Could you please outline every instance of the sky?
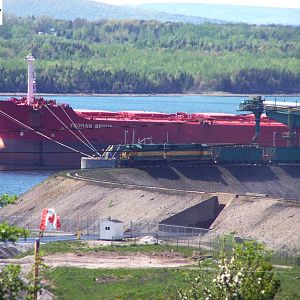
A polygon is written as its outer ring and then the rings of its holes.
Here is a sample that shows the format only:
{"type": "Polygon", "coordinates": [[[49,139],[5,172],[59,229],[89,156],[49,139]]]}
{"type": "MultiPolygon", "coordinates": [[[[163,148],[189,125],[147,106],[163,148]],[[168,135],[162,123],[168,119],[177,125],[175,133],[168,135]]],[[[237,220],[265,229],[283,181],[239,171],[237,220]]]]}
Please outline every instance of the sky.
{"type": "Polygon", "coordinates": [[[93,0],[96,1],[106,3],[114,5],[124,5],[128,4],[135,5],[146,3],[156,3],[154,2],[167,3],[207,3],[211,4],[216,3],[222,4],[243,5],[258,6],[271,7],[275,7],[296,8],[300,8],[300,0],[93,0]]]}

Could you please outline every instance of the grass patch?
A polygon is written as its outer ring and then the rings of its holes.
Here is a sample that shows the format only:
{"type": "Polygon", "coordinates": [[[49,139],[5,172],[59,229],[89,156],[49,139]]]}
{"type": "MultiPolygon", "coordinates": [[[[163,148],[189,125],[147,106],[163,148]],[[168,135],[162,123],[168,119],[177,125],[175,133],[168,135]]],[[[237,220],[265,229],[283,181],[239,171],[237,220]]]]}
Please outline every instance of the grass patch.
{"type": "Polygon", "coordinates": [[[123,246],[115,245],[111,245],[104,247],[99,247],[95,248],[95,251],[102,251],[117,252],[132,253],[136,252],[145,253],[154,253],[173,252],[177,252],[184,256],[185,257],[191,257],[193,253],[193,251],[197,249],[195,248],[183,246],[169,245],[166,244],[162,245],[139,245],[134,244],[130,245],[123,246]]]}
{"type": "MultiPolygon", "coordinates": [[[[180,269],[117,269],[113,270],[103,269],[93,269],[95,270],[63,267],[52,269],[47,275],[47,279],[56,287],[50,290],[60,299],[70,299],[74,300],[79,299],[91,300],[98,299],[176,299],[176,286],[184,288],[187,271],[180,269]]],[[[188,270],[189,274],[196,276],[197,270],[188,270]]]]}
{"type": "Polygon", "coordinates": [[[281,281],[281,291],[276,295],[275,299],[277,300],[296,299],[300,299],[300,266],[295,266],[289,269],[276,269],[276,270],[281,281]]]}
{"type": "MultiPolygon", "coordinates": [[[[115,269],[111,270],[107,269],[85,269],[65,267],[61,267],[50,270],[47,274],[47,280],[53,288],[48,288],[60,299],[86,299],[84,300],[95,299],[177,299],[176,290],[179,288],[185,288],[187,285],[186,277],[195,278],[199,271],[196,269],[187,269],[183,268],[177,269],[115,269]]],[[[281,291],[275,296],[275,300],[300,299],[300,286],[299,281],[300,271],[300,267],[295,267],[291,269],[276,269],[282,285],[281,291]]],[[[206,270],[208,276],[212,275],[212,271],[206,270]]]]}
{"type": "MultiPolygon", "coordinates": [[[[103,251],[113,252],[128,253],[132,253],[136,252],[143,253],[154,253],[173,252],[177,252],[186,257],[191,257],[194,250],[199,250],[196,248],[184,246],[168,245],[136,245],[138,244],[120,245],[116,244],[112,245],[97,246],[87,245],[89,244],[84,242],[78,241],[67,241],[65,242],[54,242],[45,244],[41,244],[40,249],[44,255],[48,254],[61,253],[70,253],[89,252],[96,251],[94,252],[103,251]]],[[[28,255],[33,255],[33,249],[28,251],[20,254],[16,258],[24,257],[28,255]]]]}
{"type": "MultiPolygon", "coordinates": [[[[63,253],[68,253],[85,252],[90,251],[88,244],[78,241],[72,241],[68,242],[55,242],[44,244],[40,244],[40,250],[44,256],[46,254],[63,253]]],[[[33,255],[35,250],[31,249],[27,251],[19,254],[14,258],[19,258],[24,257],[28,255],[33,255]]]]}

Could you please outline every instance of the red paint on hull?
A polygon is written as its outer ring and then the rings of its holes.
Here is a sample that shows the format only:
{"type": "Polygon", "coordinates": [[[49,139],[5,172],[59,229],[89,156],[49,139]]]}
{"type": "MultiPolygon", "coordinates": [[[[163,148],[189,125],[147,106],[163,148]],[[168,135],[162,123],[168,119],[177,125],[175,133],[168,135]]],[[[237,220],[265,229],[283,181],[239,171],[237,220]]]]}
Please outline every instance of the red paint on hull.
{"type": "MultiPolygon", "coordinates": [[[[206,114],[190,114],[182,113],[172,114],[132,112],[77,111],[66,105],[56,105],[55,101],[46,101],[41,98],[36,100],[36,105],[27,105],[24,99],[11,99],[7,101],[0,101],[0,165],[33,165],[48,168],[55,167],[68,168],[80,166],[80,154],[71,151],[53,142],[7,117],[5,114],[52,139],[88,154],[92,154],[91,150],[74,136],[71,131],[81,137],[79,131],[92,143],[99,152],[108,144],[120,144],[136,142],[145,138],[154,143],[191,143],[226,144],[230,143],[249,144],[254,136],[255,126],[254,117],[250,115],[206,114]]],[[[282,138],[282,133],[287,131],[286,126],[270,120],[266,117],[262,117],[261,124],[261,132],[258,142],[261,146],[272,147],[275,142],[275,146],[287,146],[287,141],[282,138]]]]}

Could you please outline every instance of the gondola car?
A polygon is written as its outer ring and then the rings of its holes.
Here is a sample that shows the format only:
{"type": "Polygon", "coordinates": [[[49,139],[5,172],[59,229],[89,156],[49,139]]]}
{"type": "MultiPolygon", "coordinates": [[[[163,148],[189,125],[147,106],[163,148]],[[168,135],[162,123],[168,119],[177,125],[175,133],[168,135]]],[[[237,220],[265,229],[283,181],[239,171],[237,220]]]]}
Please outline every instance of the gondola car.
{"type": "Polygon", "coordinates": [[[212,151],[213,159],[216,164],[233,164],[237,165],[242,164],[261,164],[266,163],[264,160],[264,148],[257,145],[224,145],[222,146],[218,146],[216,147],[212,146],[212,151]]]}

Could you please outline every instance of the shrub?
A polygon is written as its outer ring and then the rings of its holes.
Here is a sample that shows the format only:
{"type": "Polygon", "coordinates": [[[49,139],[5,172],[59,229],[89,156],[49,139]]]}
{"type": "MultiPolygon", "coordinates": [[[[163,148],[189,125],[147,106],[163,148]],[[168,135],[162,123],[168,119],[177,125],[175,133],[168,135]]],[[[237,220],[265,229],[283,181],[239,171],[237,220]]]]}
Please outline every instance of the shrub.
{"type": "Polygon", "coordinates": [[[23,228],[12,226],[8,225],[6,222],[0,224],[0,241],[3,242],[15,242],[21,237],[25,238],[29,237],[30,233],[29,231],[23,228]]]}
{"type": "Polygon", "coordinates": [[[9,204],[14,204],[16,201],[18,197],[16,196],[18,195],[11,195],[11,196],[7,194],[4,194],[0,196],[0,207],[3,207],[9,204]]]}
{"type": "Polygon", "coordinates": [[[243,244],[238,244],[234,242],[232,252],[229,254],[224,251],[221,252],[217,260],[216,265],[217,274],[208,278],[208,272],[203,270],[203,264],[200,263],[200,269],[199,276],[193,280],[190,281],[188,290],[178,290],[180,299],[201,299],[210,300],[239,299],[250,300],[254,299],[261,300],[273,299],[280,288],[280,282],[274,273],[272,264],[270,262],[270,252],[266,251],[263,245],[252,242],[246,242],[243,244]]]}

